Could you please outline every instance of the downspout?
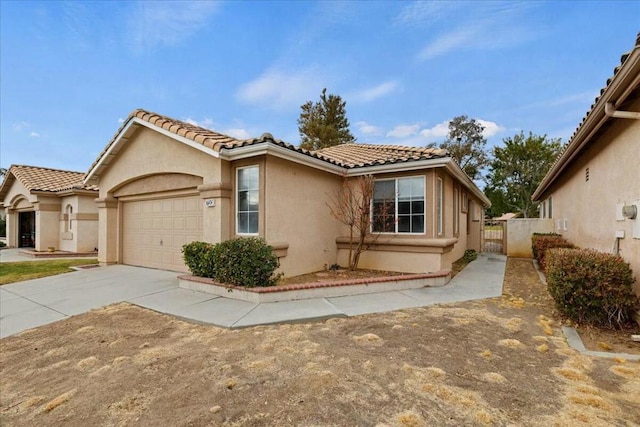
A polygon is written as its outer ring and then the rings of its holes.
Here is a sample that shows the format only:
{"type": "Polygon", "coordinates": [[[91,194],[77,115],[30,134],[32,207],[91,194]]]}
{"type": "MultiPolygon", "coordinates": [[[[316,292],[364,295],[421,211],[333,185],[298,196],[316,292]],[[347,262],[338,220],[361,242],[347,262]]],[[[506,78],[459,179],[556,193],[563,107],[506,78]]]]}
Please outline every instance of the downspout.
{"type": "Polygon", "coordinates": [[[608,117],[619,118],[639,120],[640,118],[640,112],[621,111],[617,110],[612,102],[607,102],[605,105],[605,113],[608,117]]]}

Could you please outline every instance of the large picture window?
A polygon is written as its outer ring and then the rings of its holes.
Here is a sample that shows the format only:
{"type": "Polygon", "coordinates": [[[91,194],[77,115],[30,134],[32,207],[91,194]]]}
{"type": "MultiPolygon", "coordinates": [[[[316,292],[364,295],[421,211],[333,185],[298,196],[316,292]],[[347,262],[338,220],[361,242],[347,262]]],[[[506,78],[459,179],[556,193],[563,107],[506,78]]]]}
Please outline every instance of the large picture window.
{"type": "Polygon", "coordinates": [[[387,180],[380,180],[375,182],[373,201],[373,213],[372,230],[376,232],[397,233],[424,233],[425,227],[425,186],[424,177],[412,177],[387,180]]]}
{"type": "Polygon", "coordinates": [[[259,216],[259,170],[258,166],[251,166],[237,169],[237,207],[236,205],[237,219],[236,224],[237,234],[258,234],[259,216]]]}

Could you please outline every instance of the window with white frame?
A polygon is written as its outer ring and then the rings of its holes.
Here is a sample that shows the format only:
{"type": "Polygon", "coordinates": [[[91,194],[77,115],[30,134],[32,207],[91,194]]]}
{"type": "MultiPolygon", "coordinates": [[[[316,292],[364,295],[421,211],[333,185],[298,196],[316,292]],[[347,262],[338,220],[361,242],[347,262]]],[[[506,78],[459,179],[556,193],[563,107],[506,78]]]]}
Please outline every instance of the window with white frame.
{"type": "Polygon", "coordinates": [[[457,235],[459,234],[459,208],[459,191],[456,187],[454,190],[453,210],[454,208],[454,234],[457,235]]]}
{"type": "Polygon", "coordinates": [[[68,232],[72,230],[72,218],[73,208],[71,205],[67,205],[66,208],[65,232],[68,232]]]}
{"type": "Polygon", "coordinates": [[[442,178],[438,177],[437,179],[436,196],[436,211],[437,233],[438,235],[442,235],[444,230],[443,229],[443,182],[442,178]]]}
{"type": "Polygon", "coordinates": [[[238,168],[236,172],[236,213],[236,230],[237,234],[258,234],[259,216],[259,166],[249,166],[251,167],[238,168]]]}
{"type": "Polygon", "coordinates": [[[382,180],[376,180],[374,187],[372,228],[372,232],[399,233],[424,233],[425,227],[425,181],[423,176],[382,180]]]}

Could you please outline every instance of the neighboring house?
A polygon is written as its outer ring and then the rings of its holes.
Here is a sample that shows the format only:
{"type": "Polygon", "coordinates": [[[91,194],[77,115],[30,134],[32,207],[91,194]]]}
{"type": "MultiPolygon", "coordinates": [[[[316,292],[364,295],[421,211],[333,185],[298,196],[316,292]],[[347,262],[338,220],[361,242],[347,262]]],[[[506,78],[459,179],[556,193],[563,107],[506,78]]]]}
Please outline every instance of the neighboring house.
{"type": "Polygon", "coordinates": [[[541,202],[541,218],[552,218],[557,232],[563,235],[572,243],[580,247],[618,253],[630,264],[636,278],[635,290],[640,294],[640,37],[639,33],[634,49],[622,57],[621,64],[615,71],[563,151],[533,194],[533,200],[541,202]],[[636,213],[634,219],[632,213],[635,208],[627,207],[623,213],[624,206],[635,206],[636,213]]]}
{"type": "Polygon", "coordinates": [[[348,229],[331,215],[327,203],[346,180],[370,173],[377,179],[374,206],[385,206],[390,218],[373,226],[381,234],[361,257],[360,267],[408,272],[428,272],[446,269],[468,249],[480,250],[483,209],[491,203],[444,150],[360,144],[341,145],[314,152],[301,149],[265,134],[261,137],[242,141],[196,126],[142,110],[136,110],[127,119],[86,174],[85,185],[99,185],[99,261],[104,264],[120,263],[181,271],[186,271],[180,250],[183,244],[193,241],[219,242],[238,236],[260,236],[274,247],[281,263],[281,271],[290,276],[321,270],[335,263],[347,266],[348,229]]]}
{"type": "Polygon", "coordinates": [[[83,184],[84,173],[20,165],[11,165],[0,187],[0,207],[6,212],[7,245],[11,247],[33,248],[37,251],[47,251],[51,246],[57,250],[72,252],[93,252],[98,245],[98,212],[95,200],[99,193],[96,186],[83,184]]]}

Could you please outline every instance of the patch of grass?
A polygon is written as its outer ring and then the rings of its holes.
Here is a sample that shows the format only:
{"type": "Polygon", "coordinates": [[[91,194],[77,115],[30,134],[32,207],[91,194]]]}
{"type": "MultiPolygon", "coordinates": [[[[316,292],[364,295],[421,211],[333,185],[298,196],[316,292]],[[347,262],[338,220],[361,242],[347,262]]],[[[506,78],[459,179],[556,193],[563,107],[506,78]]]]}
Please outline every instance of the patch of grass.
{"type": "Polygon", "coordinates": [[[56,260],[30,261],[20,262],[0,263],[0,285],[51,276],[69,272],[72,271],[70,267],[82,265],[97,264],[97,259],[61,259],[56,260]]]}

